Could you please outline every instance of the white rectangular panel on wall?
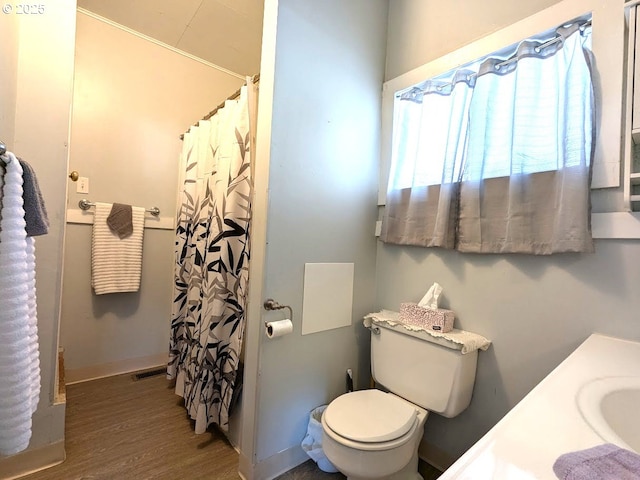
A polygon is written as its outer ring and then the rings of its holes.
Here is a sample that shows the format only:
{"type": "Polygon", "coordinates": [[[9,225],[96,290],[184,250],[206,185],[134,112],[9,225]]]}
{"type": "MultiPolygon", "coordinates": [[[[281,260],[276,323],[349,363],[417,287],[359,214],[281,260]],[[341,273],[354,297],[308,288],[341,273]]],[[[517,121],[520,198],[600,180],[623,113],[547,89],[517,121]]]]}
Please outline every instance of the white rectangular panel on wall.
{"type": "Polygon", "coordinates": [[[302,335],[314,333],[351,325],[352,319],[354,263],[305,263],[304,281],[302,327],[302,335]]]}

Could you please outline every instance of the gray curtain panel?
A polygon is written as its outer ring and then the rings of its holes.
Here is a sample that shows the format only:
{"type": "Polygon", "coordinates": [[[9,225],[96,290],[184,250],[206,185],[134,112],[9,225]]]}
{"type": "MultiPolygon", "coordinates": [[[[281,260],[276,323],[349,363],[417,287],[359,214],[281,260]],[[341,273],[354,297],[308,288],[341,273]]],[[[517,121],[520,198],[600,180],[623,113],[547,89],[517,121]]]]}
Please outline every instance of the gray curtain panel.
{"type": "Polygon", "coordinates": [[[482,253],[512,253],[549,254],[559,252],[593,252],[593,244],[590,233],[589,170],[583,167],[569,167],[562,170],[515,176],[486,179],[480,182],[461,182],[457,246],[458,251],[482,253]]]}
{"type": "Polygon", "coordinates": [[[380,238],[385,242],[389,243],[431,247],[440,247],[451,249],[455,247],[456,234],[457,206],[459,183],[438,185],[400,189],[388,192],[384,219],[380,238]]]}

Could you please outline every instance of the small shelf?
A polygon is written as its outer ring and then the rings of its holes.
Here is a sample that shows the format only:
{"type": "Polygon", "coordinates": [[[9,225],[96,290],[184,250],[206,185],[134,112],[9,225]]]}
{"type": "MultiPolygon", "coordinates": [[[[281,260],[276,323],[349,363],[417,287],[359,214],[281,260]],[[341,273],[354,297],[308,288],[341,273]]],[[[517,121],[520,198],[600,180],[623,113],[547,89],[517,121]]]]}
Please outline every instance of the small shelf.
{"type": "Polygon", "coordinates": [[[635,128],[637,129],[633,129],[631,133],[634,145],[636,145],[640,144],[640,128],[635,128]]]}
{"type": "Polygon", "coordinates": [[[630,202],[640,202],[640,195],[631,195],[630,198],[630,202]]]}
{"type": "Polygon", "coordinates": [[[640,173],[631,173],[629,177],[630,183],[632,185],[640,185],[640,173]]]}

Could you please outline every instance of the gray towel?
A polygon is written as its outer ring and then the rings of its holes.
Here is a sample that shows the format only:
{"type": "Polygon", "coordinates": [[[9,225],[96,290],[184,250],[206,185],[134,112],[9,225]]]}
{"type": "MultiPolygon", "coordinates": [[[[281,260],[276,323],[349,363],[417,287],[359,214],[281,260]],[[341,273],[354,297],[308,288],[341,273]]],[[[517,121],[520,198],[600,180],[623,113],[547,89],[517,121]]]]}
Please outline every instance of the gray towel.
{"type": "Polygon", "coordinates": [[[561,480],[640,480],[640,455],[612,444],[604,444],[589,449],[568,453],[560,456],[553,465],[554,474],[561,480]]]}
{"type": "Polygon", "coordinates": [[[133,232],[132,209],[131,205],[114,203],[108,216],[106,222],[112,232],[118,235],[120,239],[130,236],[133,232]]]}
{"type": "Polygon", "coordinates": [[[34,171],[30,165],[21,159],[18,159],[23,169],[23,196],[27,237],[43,235],[48,234],[49,222],[48,217],[43,197],[34,171]]]}

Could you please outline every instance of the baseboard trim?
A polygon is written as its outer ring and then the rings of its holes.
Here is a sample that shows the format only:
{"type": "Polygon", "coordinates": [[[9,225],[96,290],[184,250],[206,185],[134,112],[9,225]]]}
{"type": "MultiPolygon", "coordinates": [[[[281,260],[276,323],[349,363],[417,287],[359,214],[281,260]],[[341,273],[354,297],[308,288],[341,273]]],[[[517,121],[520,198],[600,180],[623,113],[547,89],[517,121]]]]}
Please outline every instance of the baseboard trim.
{"type": "Polygon", "coordinates": [[[34,449],[30,449],[18,454],[8,457],[0,458],[0,480],[12,480],[52,467],[61,463],[65,460],[65,453],[64,440],[55,443],[34,449]]]}
{"type": "Polygon", "coordinates": [[[263,480],[270,480],[296,467],[310,458],[299,445],[290,448],[277,453],[253,465],[241,452],[239,466],[239,475],[244,480],[252,480],[256,479],[263,480]]]}
{"type": "Polygon", "coordinates": [[[447,470],[456,460],[456,459],[440,448],[430,443],[423,440],[420,444],[418,454],[419,454],[419,458],[428,463],[432,466],[443,472],[447,470]]]}
{"type": "Polygon", "coordinates": [[[253,471],[253,467],[252,463],[248,457],[247,458],[241,450],[239,453],[239,463],[238,474],[242,480],[254,480],[253,471]]]}
{"type": "Polygon", "coordinates": [[[168,358],[167,353],[162,353],[149,356],[134,358],[98,365],[73,369],[66,367],[65,374],[66,385],[69,385],[111,376],[129,373],[154,368],[165,366],[168,358]]]}

